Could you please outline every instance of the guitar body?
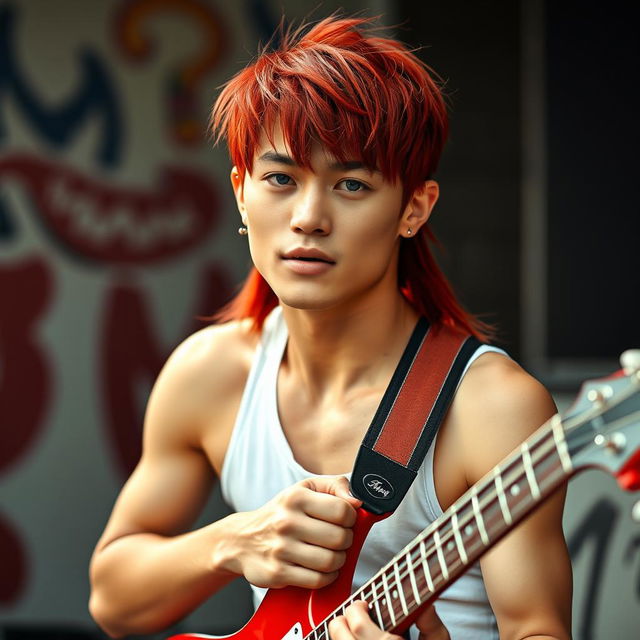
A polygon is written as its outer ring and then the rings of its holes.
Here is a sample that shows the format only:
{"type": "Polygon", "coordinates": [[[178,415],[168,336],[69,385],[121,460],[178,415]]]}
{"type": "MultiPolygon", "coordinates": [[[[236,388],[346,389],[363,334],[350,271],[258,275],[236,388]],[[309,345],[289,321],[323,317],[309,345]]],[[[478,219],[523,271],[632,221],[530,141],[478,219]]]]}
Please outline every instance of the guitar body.
{"type": "Polygon", "coordinates": [[[301,640],[349,597],[358,558],[365,540],[372,526],[390,514],[376,515],[359,508],[353,531],[354,536],[353,543],[347,552],[346,559],[337,579],[325,588],[314,590],[292,587],[269,590],[256,612],[243,628],[233,634],[226,636],[211,636],[200,634],[180,634],[172,637],[168,640],[195,640],[205,638],[223,637],[234,640],[301,640]]]}

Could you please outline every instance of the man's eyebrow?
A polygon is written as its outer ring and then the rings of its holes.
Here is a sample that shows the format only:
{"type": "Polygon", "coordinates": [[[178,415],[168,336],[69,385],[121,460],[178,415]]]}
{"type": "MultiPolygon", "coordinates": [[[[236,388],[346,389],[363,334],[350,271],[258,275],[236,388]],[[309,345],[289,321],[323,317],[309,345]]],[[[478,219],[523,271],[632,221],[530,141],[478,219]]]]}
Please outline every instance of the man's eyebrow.
{"type": "Polygon", "coordinates": [[[263,154],[258,158],[259,161],[272,162],[283,164],[289,166],[298,166],[296,162],[289,156],[270,151],[263,154]]]}
{"type": "MultiPolygon", "coordinates": [[[[340,170],[345,171],[361,169],[373,173],[379,173],[378,169],[368,167],[362,162],[358,160],[349,160],[344,162],[338,161],[334,162],[328,166],[332,170],[340,170]]],[[[258,158],[259,161],[280,163],[289,166],[296,167],[299,165],[290,156],[271,151],[267,151],[258,158]]]]}
{"type": "Polygon", "coordinates": [[[370,167],[366,165],[362,162],[358,160],[351,160],[343,162],[337,161],[330,165],[330,169],[335,170],[349,171],[350,170],[358,170],[360,169],[372,173],[379,173],[378,169],[370,167]]]}

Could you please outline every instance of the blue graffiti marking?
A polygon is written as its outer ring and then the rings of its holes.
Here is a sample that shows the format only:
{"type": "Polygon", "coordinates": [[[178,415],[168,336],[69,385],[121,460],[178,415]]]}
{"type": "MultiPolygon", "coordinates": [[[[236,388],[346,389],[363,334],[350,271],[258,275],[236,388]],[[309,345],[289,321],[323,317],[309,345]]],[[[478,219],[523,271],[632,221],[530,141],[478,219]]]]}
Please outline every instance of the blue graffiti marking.
{"type": "Polygon", "coordinates": [[[15,228],[12,220],[1,198],[0,199],[0,242],[4,241],[11,240],[15,234],[15,228]]]}
{"type": "Polygon", "coordinates": [[[96,152],[96,159],[101,165],[110,167],[117,164],[122,154],[123,138],[123,121],[112,82],[104,65],[93,52],[85,50],[79,53],[82,82],[76,93],[65,105],[57,107],[45,107],[38,100],[33,90],[28,86],[15,58],[14,27],[16,16],[14,6],[0,7],[0,143],[8,136],[3,117],[2,104],[9,92],[26,117],[41,136],[56,148],[63,148],[72,140],[79,128],[83,127],[88,119],[96,113],[101,117],[103,125],[96,152]]]}
{"type": "Polygon", "coordinates": [[[607,555],[610,549],[610,541],[612,537],[620,515],[619,508],[613,503],[606,499],[602,499],[589,511],[568,540],[568,547],[571,558],[575,560],[585,546],[589,548],[593,546],[587,593],[583,609],[582,619],[579,624],[579,632],[578,636],[584,640],[593,640],[593,630],[595,626],[595,617],[601,589],[603,582],[602,578],[606,562],[607,555]]]}
{"type": "MultiPolygon", "coordinates": [[[[625,564],[629,564],[635,559],[640,557],[640,535],[631,540],[627,548],[624,559],[625,564]]],[[[636,595],[640,600],[640,572],[638,578],[636,585],[636,595]]]]}

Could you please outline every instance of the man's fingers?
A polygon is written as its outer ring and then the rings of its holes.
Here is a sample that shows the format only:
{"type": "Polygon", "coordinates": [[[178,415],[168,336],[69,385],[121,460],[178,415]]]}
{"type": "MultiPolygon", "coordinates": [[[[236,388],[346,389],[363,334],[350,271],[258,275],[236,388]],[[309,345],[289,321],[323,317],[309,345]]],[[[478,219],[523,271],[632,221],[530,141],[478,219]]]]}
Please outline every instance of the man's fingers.
{"type": "Polygon", "coordinates": [[[354,640],[354,636],[349,628],[348,624],[344,616],[340,616],[330,621],[328,628],[331,640],[354,640]]]}
{"type": "Polygon", "coordinates": [[[306,589],[316,589],[324,587],[332,583],[338,576],[338,572],[326,573],[316,571],[297,565],[289,565],[284,567],[279,580],[272,583],[271,588],[279,588],[291,586],[300,587],[306,589]]]}
{"type": "Polygon", "coordinates": [[[332,640],[402,640],[399,636],[393,635],[380,629],[371,619],[368,612],[368,606],[366,602],[358,601],[347,607],[344,615],[333,620],[329,625],[329,632],[332,640]]]}
{"type": "Polygon", "coordinates": [[[292,541],[281,553],[280,559],[285,562],[323,573],[333,573],[338,571],[344,564],[347,554],[343,551],[332,551],[325,548],[296,541],[292,541]]]}
{"type": "MultiPolygon", "coordinates": [[[[332,640],[401,640],[400,636],[393,635],[383,631],[370,620],[367,603],[359,601],[352,604],[345,611],[345,615],[337,618],[329,624],[329,632],[332,640]]],[[[450,640],[450,635],[435,611],[434,607],[430,606],[420,614],[416,622],[420,635],[421,640],[450,640]]]]}
{"type": "Polygon", "coordinates": [[[256,586],[277,588],[286,585],[314,588],[325,586],[335,580],[353,541],[353,527],[357,518],[356,508],[361,502],[348,495],[348,483],[345,477],[319,477],[301,481],[281,492],[259,510],[234,516],[244,521],[245,525],[239,528],[237,550],[233,557],[235,572],[241,573],[256,586]]]}
{"type": "Polygon", "coordinates": [[[312,518],[346,527],[352,527],[356,520],[356,508],[362,503],[351,496],[347,496],[343,490],[339,496],[329,492],[343,483],[336,483],[337,479],[319,478],[311,478],[299,484],[286,493],[285,503],[287,500],[293,509],[299,509],[312,518]]]}
{"type": "Polygon", "coordinates": [[[357,508],[361,506],[362,502],[353,496],[350,491],[349,481],[343,476],[336,476],[334,477],[316,477],[310,478],[304,481],[310,489],[319,493],[324,493],[341,498],[348,502],[352,507],[357,508]]]}
{"type": "Polygon", "coordinates": [[[424,640],[450,640],[450,636],[446,628],[437,614],[433,605],[431,605],[420,614],[416,621],[416,625],[420,632],[420,638],[424,640]]]}
{"type": "Polygon", "coordinates": [[[349,527],[316,520],[305,519],[295,523],[295,528],[292,533],[297,538],[305,543],[318,546],[337,551],[344,551],[351,547],[353,540],[353,531],[349,527]]]}

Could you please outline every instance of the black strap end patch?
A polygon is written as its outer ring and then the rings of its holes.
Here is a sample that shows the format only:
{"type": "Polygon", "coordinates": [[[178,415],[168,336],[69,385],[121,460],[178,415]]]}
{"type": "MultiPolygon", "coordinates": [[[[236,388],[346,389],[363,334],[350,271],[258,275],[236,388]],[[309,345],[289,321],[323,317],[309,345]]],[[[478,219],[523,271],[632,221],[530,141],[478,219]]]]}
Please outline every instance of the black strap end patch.
{"type": "Polygon", "coordinates": [[[351,493],[357,498],[363,501],[363,507],[367,510],[378,515],[394,511],[400,503],[414,479],[417,473],[364,446],[361,446],[354,467],[351,480],[351,493]]]}

